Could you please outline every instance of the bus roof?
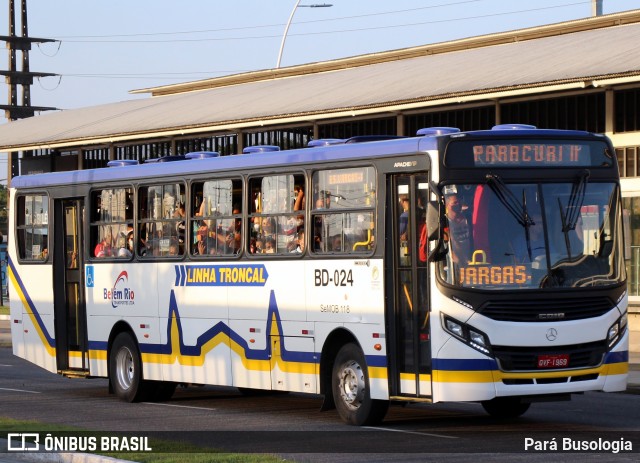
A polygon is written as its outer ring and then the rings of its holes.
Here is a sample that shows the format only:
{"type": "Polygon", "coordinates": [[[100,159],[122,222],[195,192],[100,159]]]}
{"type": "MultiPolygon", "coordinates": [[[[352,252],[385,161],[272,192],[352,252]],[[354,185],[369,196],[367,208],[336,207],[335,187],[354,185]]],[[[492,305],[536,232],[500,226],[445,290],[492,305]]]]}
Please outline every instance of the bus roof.
{"type": "Polygon", "coordinates": [[[281,151],[235,155],[163,163],[162,162],[123,166],[18,176],[12,179],[11,186],[15,188],[34,188],[61,185],[122,181],[137,179],[153,178],[245,169],[256,169],[268,167],[301,165],[306,163],[377,158],[392,155],[401,155],[414,154],[419,151],[421,138],[405,138],[394,140],[347,144],[281,151]]]}
{"type": "Polygon", "coordinates": [[[256,169],[269,167],[302,165],[308,163],[379,158],[387,156],[401,156],[436,149],[438,139],[456,137],[474,136],[479,137],[548,137],[579,138],[600,136],[588,132],[559,130],[537,129],[531,126],[513,124],[497,126],[490,130],[462,132],[453,129],[449,132],[440,130],[445,128],[439,128],[433,136],[421,136],[409,138],[394,138],[386,140],[357,143],[348,142],[337,144],[316,145],[316,147],[282,151],[260,152],[248,154],[190,159],[174,162],[156,162],[123,166],[19,176],[12,179],[11,186],[15,188],[35,188],[59,185],[86,184],[186,175],[210,172],[230,171],[244,169],[256,169]]]}

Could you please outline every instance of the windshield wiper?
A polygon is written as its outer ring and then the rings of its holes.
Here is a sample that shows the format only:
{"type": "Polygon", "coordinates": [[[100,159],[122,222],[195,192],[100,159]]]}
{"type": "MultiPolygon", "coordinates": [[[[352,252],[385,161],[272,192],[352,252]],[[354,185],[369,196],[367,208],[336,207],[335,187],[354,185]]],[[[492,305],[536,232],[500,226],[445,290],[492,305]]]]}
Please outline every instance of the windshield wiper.
{"type": "Polygon", "coordinates": [[[571,246],[569,236],[569,231],[574,231],[581,214],[581,210],[586,194],[586,189],[590,172],[586,168],[579,176],[576,182],[573,183],[566,209],[562,205],[560,198],[557,198],[562,222],[562,231],[565,237],[565,242],[568,258],[571,259],[571,246]]]}
{"type": "Polygon", "coordinates": [[[535,225],[535,223],[528,213],[525,190],[522,191],[522,202],[519,201],[513,192],[509,189],[498,175],[489,173],[486,177],[487,183],[491,189],[505,207],[522,227],[524,227],[528,255],[530,261],[532,258],[532,254],[530,234],[530,226],[535,225]]]}
{"type": "Polygon", "coordinates": [[[505,207],[517,221],[519,224],[527,229],[535,223],[529,215],[527,211],[525,195],[523,190],[523,199],[522,204],[517,198],[513,192],[509,189],[498,175],[494,174],[487,174],[486,179],[489,186],[494,193],[505,207]]]}

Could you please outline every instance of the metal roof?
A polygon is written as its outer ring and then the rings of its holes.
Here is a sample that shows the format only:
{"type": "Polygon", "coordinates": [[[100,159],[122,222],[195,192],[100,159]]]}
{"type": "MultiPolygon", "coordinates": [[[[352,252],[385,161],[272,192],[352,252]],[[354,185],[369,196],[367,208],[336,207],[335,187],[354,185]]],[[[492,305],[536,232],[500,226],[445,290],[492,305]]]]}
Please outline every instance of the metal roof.
{"type": "Polygon", "coordinates": [[[457,46],[438,51],[438,46],[426,46],[397,52],[397,59],[375,60],[377,54],[364,56],[357,62],[349,59],[332,61],[330,67],[317,63],[297,72],[282,70],[262,71],[273,77],[250,77],[236,83],[228,78],[212,79],[209,88],[45,114],[0,125],[0,151],[6,151],[97,144],[154,137],[216,131],[234,131],[243,128],[412,109],[433,105],[481,100],[531,93],[536,93],[640,81],[640,54],[636,52],[640,37],[640,10],[611,16],[614,25],[593,22],[598,28],[576,31],[569,26],[556,25],[552,35],[527,38],[525,31],[485,36],[476,44],[469,40],[456,41],[457,46]]]}

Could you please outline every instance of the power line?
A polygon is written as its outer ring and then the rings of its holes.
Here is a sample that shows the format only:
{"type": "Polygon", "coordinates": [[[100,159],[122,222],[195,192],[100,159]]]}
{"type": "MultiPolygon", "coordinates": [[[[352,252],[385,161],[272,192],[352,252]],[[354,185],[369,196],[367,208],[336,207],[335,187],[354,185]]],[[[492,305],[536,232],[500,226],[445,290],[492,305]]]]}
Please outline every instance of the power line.
{"type": "MultiPolygon", "coordinates": [[[[511,11],[437,20],[381,26],[377,26],[349,29],[337,29],[325,31],[293,33],[288,36],[308,36],[330,34],[399,28],[433,24],[447,23],[503,16],[536,12],[569,7],[586,4],[590,4],[590,1],[580,1],[558,5],[511,11]]],[[[239,40],[249,40],[275,38],[279,38],[283,35],[279,33],[271,35],[258,35],[246,36],[173,39],[145,40],[129,40],[125,39],[105,40],[75,40],[72,38],[63,40],[64,43],[132,43],[143,44],[166,43],[197,42],[239,40]]],[[[170,34],[168,33],[158,33],[154,34],[137,34],[127,35],[97,36],[93,38],[130,37],[170,34]]],[[[245,27],[241,28],[236,28],[212,30],[206,32],[217,32],[233,30],[242,30],[248,28],[245,27]]],[[[352,16],[351,18],[363,17],[368,15],[352,16]]],[[[329,21],[325,20],[307,21],[309,22],[329,21]]],[[[172,33],[175,34],[186,34],[187,32],[172,33]]],[[[250,28],[253,29],[261,26],[255,26],[250,28]]],[[[201,33],[201,31],[195,32],[188,33],[201,33]]],[[[337,19],[348,19],[346,17],[337,19]]],[[[86,36],[76,36],[79,37],[88,37],[86,36]]]]}
{"type": "MultiPolygon", "coordinates": [[[[124,34],[102,35],[59,36],[58,39],[89,38],[135,37],[154,36],[195,34],[217,32],[225,32],[261,28],[282,27],[286,23],[279,23],[275,24],[257,25],[239,27],[183,31],[144,33],[124,34]]],[[[408,9],[348,16],[329,18],[301,21],[297,21],[297,25],[333,21],[356,19],[375,16],[379,16],[395,14],[399,14],[421,10],[426,10],[435,8],[457,6],[463,4],[483,2],[487,0],[466,0],[450,3],[446,3],[422,7],[408,9]]]]}

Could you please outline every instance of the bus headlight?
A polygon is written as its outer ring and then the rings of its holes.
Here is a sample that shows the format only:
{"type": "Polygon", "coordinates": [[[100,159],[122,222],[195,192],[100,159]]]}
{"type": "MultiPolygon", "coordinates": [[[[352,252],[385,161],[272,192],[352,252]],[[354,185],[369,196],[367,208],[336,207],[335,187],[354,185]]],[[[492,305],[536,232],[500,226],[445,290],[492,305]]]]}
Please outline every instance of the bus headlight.
{"type": "Polygon", "coordinates": [[[445,325],[445,329],[452,334],[457,337],[462,338],[464,337],[463,326],[462,324],[448,317],[445,317],[444,320],[445,325]]]}
{"type": "Polygon", "coordinates": [[[627,326],[627,314],[625,313],[609,328],[607,334],[607,338],[608,346],[611,347],[620,339],[626,330],[627,326]]]}
{"type": "Polygon", "coordinates": [[[491,347],[488,338],[485,334],[473,327],[452,318],[446,315],[442,314],[442,324],[444,329],[450,334],[471,347],[486,355],[491,356],[491,347]]]}

